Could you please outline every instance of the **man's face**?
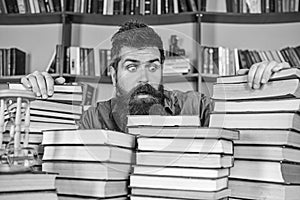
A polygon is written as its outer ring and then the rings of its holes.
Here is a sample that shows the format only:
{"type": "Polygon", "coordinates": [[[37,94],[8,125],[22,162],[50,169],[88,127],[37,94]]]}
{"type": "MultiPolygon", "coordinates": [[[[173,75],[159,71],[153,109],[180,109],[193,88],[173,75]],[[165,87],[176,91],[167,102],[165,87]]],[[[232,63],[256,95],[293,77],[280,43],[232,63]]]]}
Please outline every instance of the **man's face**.
{"type": "MultiPolygon", "coordinates": [[[[118,64],[118,69],[116,79],[117,95],[123,95],[127,94],[133,90],[133,89],[142,84],[149,84],[157,90],[162,81],[162,67],[160,57],[160,53],[157,47],[148,47],[139,49],[130,47],[122,47],[120,54],[121,59],[118,64]]],[[[141,95],[136,98],[147,98],[147,95],[141,95]]]]}
{"type": "MultiPolygon", "coordinates": [[[[129,100],[128,103],[129,113],[132,114],[161,114],[163,107],[163,86],[161,85],[162,79],[162,69],[159,50],[155,47],[148,47],[139,49],[127,47],[123,47],[121,50],[120,57],[121,58],[118,64],[118,69],[117,74],[113,73],[115,77],[114,83],[116,87],[117,91],[117,96],[122,97],[129,100]]],[[[123,102],[127,102],[126,100],[123,102]]]]}

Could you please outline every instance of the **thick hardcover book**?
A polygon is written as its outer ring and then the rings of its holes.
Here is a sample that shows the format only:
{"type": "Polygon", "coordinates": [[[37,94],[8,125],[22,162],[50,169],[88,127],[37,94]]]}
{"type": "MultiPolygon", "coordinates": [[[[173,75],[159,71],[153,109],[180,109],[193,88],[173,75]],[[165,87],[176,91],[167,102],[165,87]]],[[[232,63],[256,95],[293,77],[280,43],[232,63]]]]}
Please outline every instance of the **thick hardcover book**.
{"type": "Polygon", "coordinates": [[[227,188],[228,177],[221,178],[215,179],[203,179],[199,178],[181,177],[156,176],[136,175],[135,174],[130,176],[130,187],[156,188],[167,189],[183,190],[202,191],[218,191],[227,188]]]}
{"type": "MultiPolygon", "coordinates": [[[[65,84],[67,85],[54,85],[54,92],[67,93],[82,93],[83,91],[82,86],[80,85],[69,85],[65,84]]],[[[14,83],[9,83],[8,86],[9,89],[26,90],[26,89],[22,84],[14,83]]]]}
{"type": "Polygon", "coordinates": [[[94,179],[111,180],[125,180],[129,179],[129,174],[131,171],[131,165],[129,164],[114,163],[96,162],[77,162],[59,161],[55,161],[45,162],[45,160],[42,164],[42,170],[46,172],[52,172],[59,173],[59,177],[74,178],[94,179]]]}
{"type": "Polygon", "coordinates": [[[142,127],[132,127],[128,128],[128,132],[132,134],[137,135],[140,137],[149,137],[170,138],[221,138],[231,140],[235,140],[239,139],[239,133],[237,130],[218,128],[192,127],[194,126],[188,127],[190,126],[180,127],[159,127],[146,126],[142,127]]]}
{"type": "Polygon", "coordinates": [[[300,118],[299,114],[295,113],[241,113],[237,114],[215,113],[210,114],[210,122],[209,126],[212,127],[236,128],[239,129],[291,129],[300,130],[300,118]]]}
{"type": "Polygon", "coordinates": [[[11,70],[10,74],[13,75],[24,75],[26,72],[26,53],[16,48],[12,48],[10,49],[11,53],[11,70]]]}
{"type": "Polygon", "coordinates": [[[128,121],[127,125],[128,127],[133,126],[200,126],[200,120],[199,116],[193,115],[170,116],[155,115],[128,115],[128,121]]]}
{"type": "Polygon", "coordinates": [[[9,200],[14,200],[18,199],[27,200],[41,200],[39,199],[48,200],[58,200],[58,197],[56,191],[54,190],[50,191],[50,190],[48,191],[39,191],[21,192],[16,192],[10,193],[12,192],[6,193],[0,193],[0,199],[9,200]]]}
{"type": "Polygon", "coordinates": [[[163,152],[181,152],[188,153],[186,152],[197,153],[216,153],[233,154],[233,142],[231,141],[220,139],[192,139],[172,138],[138,138],[137,140],[138,146],[138,150],[140,151],[163,152]]]}
{"type": "Polygon", "coordinates": [[[234,101],[215,101],[214,107],[214,111],[217,112],[235,113],[256,112],[295,112],[299,110],[300,108],[300,99],[292,98],[287,98],[283,99],[276,99],[262,100],[258,100],[252,101],[254,100],[234,101]]]}
{"type": "Polygon", "coordinates": [[[232,156],[227,155],[215,154],[210,154],[188,153],[175,153],[155,152],[138,152],[136,156],[137,158],[137,165],[163,166],[178,167],[187,167],[210,168],[222,168],[231,167],[233,164],[233,160],[232,156]]]}
{"type": "MultiPolygon", "coordinates": [[[[81,105],[73,105],[64,103],[54,102],[42,100],[34,100],[36,101],[32,101],[30,105],[31,107],[31,109],[43,111],[49,111],[56,112],[58,115],[58,112],[62,114],[64,113],[68,114],[81,115],[83,111],[81,105]]],[[[36,110],[35,112],[37,112],[36,110]]]]}
{"type": "Polygon", "coordinates": [[[300,184],[300,165],[292,163],[284,162],[264,161],[242,160],[236,159],[233,167],[230,171],[230,178],[236,178],[250,180],[254,180],[270,182],[292,184],[300,184]]]}
{"type": "Polygon", "coordinates": [[[132,163],[134,154],[132,150],[111,146],[82,145],[80,146],[45,146],[44,151],[43,161],[59,160],[66,161],[90,161],[107,162],[132,163]]]}
{"type": "Polygon", "coordinates": [[[18,7],[17,0],[5,0],[5,2],[8,14],[9,13],[19,13],[18,7]]]}
{"type": "Polygon", "coordinates": [[[83,130],[69,130],[43,131],[43,145],[67,145],[82,144],[93,145],[91,144],[98,145],[112,145],[130,148],[135,148],[135,137],[132,135],[120,132],[107,130],[95,129],[90,130],[87,129],[83,130]]]}
{"type": "Polygon", "coordinates": [[[0,174],[0,192],[2,193],[6,192],[31,191],[54,190],[55,190],[55,179],[57,175],[53,174],[37,173],[18,173],[14,174],[0,174]]]}
{"type": "MultiPolygon", "coordinates": [[[[89,197],[77,195],[72,195],[60,194],[59,196],[59,200],[80,200],[85,199],[94,200],[98,200],[100,199],[96,197],[92,198],[94,197],[89,197]]],[[[111,197],[105,199],[111,200],[128,200],[127,196],[129,195],[120,195],[122,196],[111,197]]],[[[104,200],[104,199],[106,198],[102,199],[104,200]]]]}
{"type": "Polygon", "coordinates": [[[216,84],[213,86],[214,92],[212,98],[218,100],[233,100],[254,99],[258,99],[280,97],[300,97],[299,79],[287,79],[289,80],[284,80],[270,81],[262,86],[258,89],[253,89],[249,87],[248,83],[220,84],[216,84]]]}
{"type": "Polygon", "coordinates": [[[291,147],[283,146],[275,146],[255,145],[235,145],[234,148],[234,157],[237,159],[261,160],[278,161],[286,161],[300,163],[300,149],[291,147]]]}
{"type": "MultiPolygon", "coordinates": [[[[270,77],[270,81],[280,80],[289,79],[300,78],[300,70],[297,68],[288,68],[290,69],[285,69],[275,73],[270,77]]],[[[217,80],[217,84],[237,83],[246,83],[248,78],[248,76],[246,75],[241,75],[237,76],[228,76],[218,77],[217,80]]]]}
{"type": "Polygon", "coordinates": [[[289,146],[293,147],[300,148],[300,133],[297,131],[289,129],[285,130],[275,129],[263,129],[265,130],[257,129],[243,129],[245,130],[240,130],[240,139],[235,141],[235,144],[249,144],[256,145],[254,144],[263,145],[276,145],[289,146]]]}
{"type": "Polygon", "coordinates": [[[155,188],[156,189],[148,188],[134,187],[132,188],[131,189],[131,194],[138,196],[143,196],[142,199],[146,197],[154,197],[161,198],[159,197],[171,198],[175,198],[195,200],[203,199],[208,200],[212,200],[221,199],[227,197],[231,194],[229,188],[218,191],[210,192],[186,190],[163,189],[155,188]]]}
{"type": "Polygon", "coordinates": [[[62,194],[75,195],[88,197],[92,197],[105,198],[119,196],[123,195],[127,195],[127,182],[125,181],[108,181],[104,180],[76,179],[71,179],[58,177],[56,181],[57,191],[59,195],[62,194]]]}
{"type": "MultiPolygon", "coordinates": [[[[57,123],[45,122],[37,122],[34,121],[30,122],[30,128],[29,126],[30,131],[35,132],[42,132],[44,130],[56,130],[61,129],[65,130],[74,129],[78,129],[78,125],[72,124],[57,123]]],[[[22,120],[21,127],[21,131],[24,131],[24,123],[22,120]]],[[[7,129],[9,130],[10,125],[11,127],[11,123],[10,121],[7,125],[7,129]]]]}
{"type": "Polygon", "coordinates": [[[211,179],[225,177],[229,175],[229,168],[217,169],[194,168],[182,167],[171,167],[151,166],[145,166],[137,165],[133,167],[133,174],[149,175],[164,176],[184,177],[205,178],[213,178],[211,179]]]}
{"type": "Polygon", "coordinates": [[[230,179],[229,182],[229,187],[231,190],[231,197],[235,197],[245,199],[255,199],[276,200],[297,200],[300,195],[300,185],[296,185],[280,184],[265,182],[254,181],[250,181],[239,179],[230,179]]]}

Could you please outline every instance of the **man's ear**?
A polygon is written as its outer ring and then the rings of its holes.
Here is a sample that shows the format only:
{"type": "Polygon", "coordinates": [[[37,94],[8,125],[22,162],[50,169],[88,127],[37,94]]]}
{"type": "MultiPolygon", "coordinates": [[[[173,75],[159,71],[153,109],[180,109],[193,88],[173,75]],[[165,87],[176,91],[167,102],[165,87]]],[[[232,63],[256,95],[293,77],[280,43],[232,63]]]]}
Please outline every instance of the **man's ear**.
{"type": "Polygon", "coordinates": [[[112,82],[114,87],[116,87],[117,83],[116,85],[117,81],[117,73],[114,67],[110,66],[109,65],[110,69],[112,82]]]}

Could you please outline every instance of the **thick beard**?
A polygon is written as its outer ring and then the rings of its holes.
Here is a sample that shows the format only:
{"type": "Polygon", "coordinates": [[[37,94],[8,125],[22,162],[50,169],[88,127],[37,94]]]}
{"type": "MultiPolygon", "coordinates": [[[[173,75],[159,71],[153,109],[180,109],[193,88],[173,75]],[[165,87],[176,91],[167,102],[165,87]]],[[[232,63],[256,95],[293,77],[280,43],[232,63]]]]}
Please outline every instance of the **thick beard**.
{"type": "Polygon", "coordinates": [[[154,88],[149,84],[143,84],[134,89],[132,93],[130,93],[129,106],[129,113],[132,115],[166,115],[166,113],[164,107],[164,98],[163,85],[160,84],[158,90],[154,88]],[[138,95],[149,95],[149,97],[147,98],[138,98],[138,95]]]}

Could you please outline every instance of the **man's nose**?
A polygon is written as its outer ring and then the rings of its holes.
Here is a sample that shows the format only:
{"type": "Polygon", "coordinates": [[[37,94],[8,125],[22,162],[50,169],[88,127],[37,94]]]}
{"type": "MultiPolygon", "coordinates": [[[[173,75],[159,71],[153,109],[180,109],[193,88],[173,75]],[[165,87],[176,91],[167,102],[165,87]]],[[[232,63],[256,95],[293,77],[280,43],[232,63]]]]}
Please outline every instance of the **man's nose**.
{"type": "Polygon", "coordinates": [[[148,83],[149,81],[149,79],[147,69],[146,67],[142,67],[141,69],[139,81],[141,83],[148,83]]]}

